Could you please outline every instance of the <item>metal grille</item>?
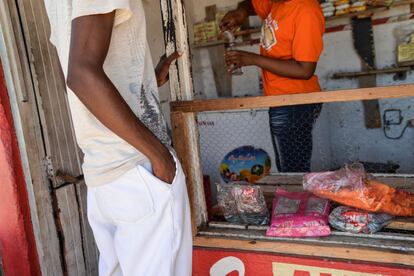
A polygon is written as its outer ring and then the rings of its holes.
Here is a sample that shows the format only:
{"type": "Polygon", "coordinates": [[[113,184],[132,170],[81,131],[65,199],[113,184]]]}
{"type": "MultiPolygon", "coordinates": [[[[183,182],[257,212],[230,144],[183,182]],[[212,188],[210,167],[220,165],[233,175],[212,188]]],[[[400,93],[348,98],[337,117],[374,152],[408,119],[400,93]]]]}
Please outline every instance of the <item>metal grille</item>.
{"type": "MultiPolygon", "coordinates": [[[[390,99],[379,101],[379,108],[380,119],[382,127],[377,128],[368,128],[365,124],[365,115],[370,110],[365,110],[362,101],[323,104],[319,115],[319,110],[310,108],[299,109],[300,114],[286,116],[296,116],[296,119],[288,118],[287,126],[279,132],[285,141],[278,136],[274,147],[270,130],[269,113],[268,109],[243,111],[221,112],[207,112],[198,114],[198,121],[200,137],[200,144],[203,174],[209,176],[212,183],[223,182],[220,173],[220,165],[225,155],[235,148],[248,145],[260,148],[267,152],[271,160],[271,173],[284,172],[300,172],[305,166],[291,167],[297,164],[303,163],[309,149],[309,140],[313,140],[309,171],[320,171],[337,169],[347,163],[358,161],[363,163],[368,171],[374,173],[390,173],[409,174],[414,173],[414,133],[413,129],[414,109],[414,98],[404,99],[390,99]],[[315,120],[311,139],[308,133],[309,123],[315,120]],[[289,149],[280,157],[283,145],[289,149]],[[279,159],[285,166],[277,164],[279,159]]],[[[283,116],[279,114],[283,122],[283,116]]]]}

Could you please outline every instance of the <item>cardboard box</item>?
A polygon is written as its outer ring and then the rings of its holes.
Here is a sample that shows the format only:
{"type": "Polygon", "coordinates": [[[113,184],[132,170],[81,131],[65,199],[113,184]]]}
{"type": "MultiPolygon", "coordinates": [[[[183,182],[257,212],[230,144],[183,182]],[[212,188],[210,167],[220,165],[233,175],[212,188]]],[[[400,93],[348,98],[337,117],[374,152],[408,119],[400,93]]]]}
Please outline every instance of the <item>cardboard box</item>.
{"type": "Polygon", "coordinates": [[[414,34],[412,34],[410,43],[407,43],[398,45],[398,62],[401,66],[401,64],[405,65],[410,64],[414,64],[414,34]]]}
{"type": "Polygon", "coordinates": [[[215,21],[212,21],[208,22],[203,22],[195,24],[193,28],[194,32],[194,44],[198,44],[217,40],[218,34],[218,27],[216,22],[215,21]]]}

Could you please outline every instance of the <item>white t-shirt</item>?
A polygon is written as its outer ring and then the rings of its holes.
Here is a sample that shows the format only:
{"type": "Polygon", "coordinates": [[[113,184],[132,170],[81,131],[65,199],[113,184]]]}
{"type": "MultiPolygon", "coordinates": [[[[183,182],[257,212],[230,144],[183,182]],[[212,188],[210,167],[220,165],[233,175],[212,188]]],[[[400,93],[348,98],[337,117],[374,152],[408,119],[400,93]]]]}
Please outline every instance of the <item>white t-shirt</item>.
{"type": "MultiPolygon", "coordinates": [[[[144,10],[141,0],[44,0],[51,27],[51,42],[56,46],[63,71],[66,77],[67,73],[71,30],[71,21],[75,18],[87,15],[108,13],[116,10],[114,27],[108,54],[104,66],[105,72],[138,118],[166,145],[170,144],[165,121],[160,111],[157,84],[146,35],[146,26],[144,10]]],[[[69,104],[74,126],[77,141],[84,154],[84,161],[83,168],[86,184],[92,186],[102,185],[116,179],[138,164],[148,161],[146,157],[125,141],[108,129],[96,119],[69,88],[67,88],[69,104]]]]}

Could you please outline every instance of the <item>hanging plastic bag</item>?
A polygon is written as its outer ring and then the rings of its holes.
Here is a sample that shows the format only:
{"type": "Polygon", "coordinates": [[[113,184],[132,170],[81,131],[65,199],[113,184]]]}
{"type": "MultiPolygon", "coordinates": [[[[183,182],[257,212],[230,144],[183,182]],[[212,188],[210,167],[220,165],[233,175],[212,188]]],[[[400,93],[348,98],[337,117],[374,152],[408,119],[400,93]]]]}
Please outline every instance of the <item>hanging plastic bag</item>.
{"type": "Polygon", "coordinates": [[[380,231],[384,227],[391,222],[393,216],[389,215],[385,213],[371,213],[353,208],[345,206],[341,206],[334,209],[329,216],[329,222],[332,227],[338,230],[347,232],[356,233],[362,233],[369,234],[374,233],[380,231]]]}
{"type": "Polygon", "coordinates": [[[371,212],[383,212],[397,216],[414,216],[414,194],[406,191],[396,189],[368,178],[363,168],[362,164],[354,164],[350,166],[348,165],[337,171],[324,172],[318,173],[309,173],[304,176],[303,185],[304,189],[311,192],[317,196],[329,199],[344,205],[349,206],[371,212]]]}
{"type": "Polygon", "coordinates": [[[275,198],[273,202],[273,206],[271,224],[266,233],[267,236],[298,237],[306,237],[325,236],[330,235],[331,232],[328,223],[328,217],[330,210],[330,205],[329,200],[319,198],[309,193],[303,192],[288,192],[279,188],[275,194],[275,198]]]}

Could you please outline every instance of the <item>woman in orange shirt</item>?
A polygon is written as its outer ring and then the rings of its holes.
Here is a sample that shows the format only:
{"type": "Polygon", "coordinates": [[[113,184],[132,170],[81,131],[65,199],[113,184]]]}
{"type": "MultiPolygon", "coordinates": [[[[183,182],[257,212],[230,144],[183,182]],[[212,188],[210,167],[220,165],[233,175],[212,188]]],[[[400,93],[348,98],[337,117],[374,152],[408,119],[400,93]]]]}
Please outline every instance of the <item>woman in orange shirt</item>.
{"type": "MultiPolygon", "coordinates": [[[[228,51],[226,55],[226,61],[231,71],[244,66],[258,66],[263,70],[264,95],[275,95],[316,92],[320,91],[318,79],[314,74],[318,60],[323,48],[323,37],[325,23],[323,14],[319,4],[316,0],[248,0],[239,3],[238,8],[226,14],[221,23],[220,27],[223,31],[227,30],[231,31],[240,26],[249,15],[258,14],[263,19],[260,49],[260,56],[254,53],[242,51],[228,51]]],[[[317,104],[280,107],[273,107],[269,109],[269,116],[270,126],[276,157],[276,164],[280,172],[303,172],[310,171],[310,163],[312,152],[312,130],[316,119],[320,113],[322,105],[317,104]]]]}

